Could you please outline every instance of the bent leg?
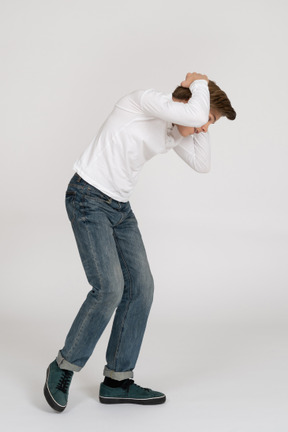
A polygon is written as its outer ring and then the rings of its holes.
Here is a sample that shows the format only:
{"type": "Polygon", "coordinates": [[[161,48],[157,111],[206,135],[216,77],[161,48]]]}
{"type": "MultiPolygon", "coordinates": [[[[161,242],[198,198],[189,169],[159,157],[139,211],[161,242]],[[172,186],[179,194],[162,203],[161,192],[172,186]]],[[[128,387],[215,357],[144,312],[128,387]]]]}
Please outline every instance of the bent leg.
{"type": "Polygon", "coordinates": [[[58,356],[58,365],[62,368],[78,371],[84,366],[91,355],[95,346],[119,303],[123,293],[124,283],[122,271],[113,234],[113,229],[110,222],[102,208],[95,201],[95,208],[91,210],[92,200],[87,209],[87,203],[80,198],[72,203],[72,199],[66,198],[67,213],[74,216],[72,225],[81,259],[89,284],[93,287],[80,309],[66,338],[65,344],[58,356]]]}
{"type": "Polygon", "coordinates": [[[114,229],[114,234],[120,261],[124,278],[124,292],[120,303],[116,311],[106,355],[107,364],[103,375],[120,380],[124,377],[133,377],[133,371],[139,354],[153,298],[154,284],[145,249],[135,216],[131,210],[129,217],[114,229]]]}

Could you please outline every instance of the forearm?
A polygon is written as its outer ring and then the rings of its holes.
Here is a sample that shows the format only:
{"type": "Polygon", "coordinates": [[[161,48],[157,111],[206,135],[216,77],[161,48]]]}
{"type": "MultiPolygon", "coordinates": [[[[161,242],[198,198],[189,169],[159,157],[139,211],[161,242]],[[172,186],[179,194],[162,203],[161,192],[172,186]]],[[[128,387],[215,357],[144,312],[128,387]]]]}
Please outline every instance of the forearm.
{"type": "Polygon", "coordinates": [[[211,161],[211,150],[209,133],[202,133],[191,135],[185,138],[180,135],[179,131],[174,131],[174,138],[178,144],[173,148],[176,153],[192,168],[196,171],[200,173],[206,173],[210,171],[211,161]]]}
{"type": "Polygon", "coordinates": [[[154,117],[159,118],[165,121],[190,127],[200,127],[208,121],[210,106],[210,95],[207,81],[201,79],[193,82],[189,87],[192,93],[192,95],[187,104],[183,104],[172,100],[167,100],[167,97],[163,94],[154,90],[147,90],[143,95],[141,99],[141,106],[144,111],[154,117]]]}

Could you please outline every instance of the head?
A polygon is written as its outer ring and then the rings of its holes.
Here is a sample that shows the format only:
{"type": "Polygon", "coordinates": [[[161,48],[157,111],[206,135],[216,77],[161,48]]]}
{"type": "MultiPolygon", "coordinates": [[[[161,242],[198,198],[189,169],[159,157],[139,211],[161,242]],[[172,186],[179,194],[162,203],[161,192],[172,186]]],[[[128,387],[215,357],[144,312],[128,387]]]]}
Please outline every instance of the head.
{"type": "MultiPolygon", "coordinates": [[[[204,125],[198,128],[194,128],[196,133],[202,132],[206,132],[211,124],[213,124],[222,117],[225,117],[230,120],[234,120],[236,117],[236,113],[231,104],[231,103],[226,94],[214,81],[209,80],[208,85],[209,90],[210,94],[210,106],[209,121],[204,125]]],[[[185,87],[179,86],[174,91],[172,94],[173,100],[181,102],[187,103],[191,96],[192,95],[190,89],[185,87]]]]}

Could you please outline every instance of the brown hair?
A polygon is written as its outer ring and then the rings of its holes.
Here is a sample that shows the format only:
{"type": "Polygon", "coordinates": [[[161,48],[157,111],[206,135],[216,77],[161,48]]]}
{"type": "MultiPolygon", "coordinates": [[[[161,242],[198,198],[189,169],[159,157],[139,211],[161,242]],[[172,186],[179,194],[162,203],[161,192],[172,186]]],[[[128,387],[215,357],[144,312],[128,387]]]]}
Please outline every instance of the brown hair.
{"type": "MultiPolygon", "coordinates": [[[[225,92],[213,81],[209,80],[208,86],[210,94],[210,107],[221,114],[221,116],[225,116],[230,120],[234,120],[236,117],[236,113],[232,106],[230,101],[225,92]]],[[[192,94],[189,88],[178,86],[172,94],[173,97],[180,100],[189,100],[192,94]]]]}

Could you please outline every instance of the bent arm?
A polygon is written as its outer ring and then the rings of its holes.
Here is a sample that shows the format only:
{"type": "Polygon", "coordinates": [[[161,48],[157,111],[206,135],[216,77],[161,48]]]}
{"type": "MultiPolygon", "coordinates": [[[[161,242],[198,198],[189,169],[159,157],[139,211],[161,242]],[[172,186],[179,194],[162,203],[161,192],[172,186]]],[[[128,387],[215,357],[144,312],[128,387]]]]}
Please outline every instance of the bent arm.
{"type": "Polygon", "coordinates": [[[174,134],[178,134],[178,138],[179,144],[175,147],[173,149],[188,165],[196,171],[200,173],[206,173],[210,171],[211,161],[211,150],[209,133],[207,131],[206,133],[202,132],[198,134],[190,135],[187,137],[183,138],[177,130],[174,134]]]}
{"type": "Polygon", "coordinates": [[[210,95],[207,81],[201,79],[193,82],[189,87],[191,91],[192,95],[187,104],[172,101],[174,100],[167,100],[167,96],[152,89],[145,91],[141,98],[141,107],[146,113],[154,117],[159,118],[165,121],[191,127],[199,127],[206,123],[207,123],[209,117],[210,103],[210,95]]]}

